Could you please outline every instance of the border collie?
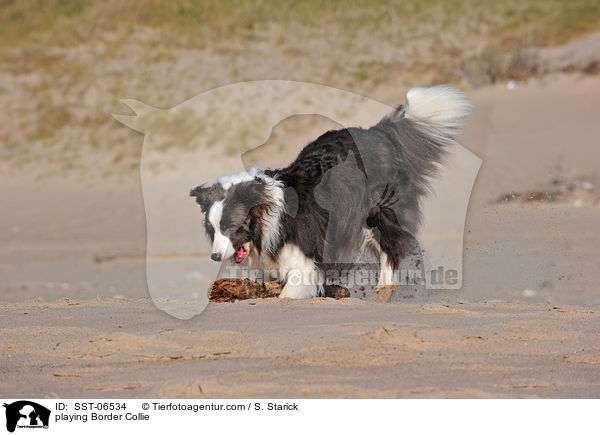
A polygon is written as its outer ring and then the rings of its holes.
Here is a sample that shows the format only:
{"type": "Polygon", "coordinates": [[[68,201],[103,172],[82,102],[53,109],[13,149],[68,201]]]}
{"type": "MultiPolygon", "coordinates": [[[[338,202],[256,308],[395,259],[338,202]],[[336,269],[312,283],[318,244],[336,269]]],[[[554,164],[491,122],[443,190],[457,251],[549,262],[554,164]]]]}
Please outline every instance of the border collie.
{"type": "Polygon", "coordinates": [[[379,271],[378,286],[392,286],[392,275],[414,241],[421,217],[419,202],[428,190],[428,181],[442,162],[446,147],[455,145],[460,129],[474,107],[465,94],[449,86],[444,85],[427,88],[416,87],[409,90],[406,96],[406,107],[400,106],[370,128],[349,128],[327,132],[306,146],[292,163],[284,169],[266,170],[251,168],[244,172],[223,177],[213,184],[199,186],[190,191],[205,215],[205,229],[212,242],[211,260],[220,261],[231,258],[241,264],[247,257],[253,266],[276,271],[278,279],[284,283],[281,297],[300,299],[323,295],[324,273],[341,263],[352,263],[352,254],[365,249],[375,249],[379,256],[379,271]]]}

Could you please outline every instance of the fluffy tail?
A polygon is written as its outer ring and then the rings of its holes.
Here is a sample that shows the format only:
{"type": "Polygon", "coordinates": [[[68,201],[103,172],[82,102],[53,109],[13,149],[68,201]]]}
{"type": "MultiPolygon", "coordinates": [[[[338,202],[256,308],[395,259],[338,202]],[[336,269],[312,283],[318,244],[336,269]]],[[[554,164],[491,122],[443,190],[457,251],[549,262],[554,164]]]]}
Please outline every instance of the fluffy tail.
{"type": "Polygon", "coordinates": [[[409,119],[415,121],[428,129],[430,134],[434,134],[438,140],[449,141],[454,141],[460,133],[460,129],[465,123],[468,116],[474,109],[474,105],[464,93],[448,85],[440,85],[427,88],[425,87],[416,87],[412,88],[407,92],[406,97],[407,104],[404,112],[404,116],[409,119]]]}
{"type": "Polygon", "coordinates": [[[428,182],[427,178],[435,175],[445,153],[446,148],[455,144],[461,129],[474,106],[464,93],[446,85],[426,88],[418,87],[410,89],[407,94],[407,104],[405,110],[399,108],[387,116],[376,126],[379,131],[384,131],[400,151],[399,155],[416,184],[420,194],[427,191],[428,182]]]}

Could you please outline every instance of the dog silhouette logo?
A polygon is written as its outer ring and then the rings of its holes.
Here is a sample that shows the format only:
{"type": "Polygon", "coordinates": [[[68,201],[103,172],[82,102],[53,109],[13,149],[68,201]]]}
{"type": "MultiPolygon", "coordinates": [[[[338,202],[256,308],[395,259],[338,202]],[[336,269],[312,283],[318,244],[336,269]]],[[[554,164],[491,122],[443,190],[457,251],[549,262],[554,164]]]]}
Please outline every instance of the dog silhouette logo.
{"type": "Polygon", "coordinates": [[[50,415],[51,411],[43,406],[31,401],[22,400],[7,404],[2,404],[6,409],[6,428],[10,433],[14,432],[16,428],[48,428],[50,415]]]}
{"type": "MultiPolygon", "coordinates": [[[[328,130],[351,129],[357,126],[374,126],[392,112],[399,116],[404,112],[375,100],[343,90],[312,83],[282,80],[259,80],[234,83],[208,90],[169,108],[159,109],[136,100],[121,100],[133,113],[113,115],[118,121],[144,135],[140,161],[140,176],[146,220],[146,274],[147,289],[156,307],[179,319],[188,319],[202,312],[209,303],[204,291],[218,278],[232,277],[230,263],[211,261],[200,241],[207,239],[202,212],[189,198],[190,187],[202,185],[211,186],[218,177],[228,174],[253,174],[252,165],[266,170],[286,166],[298,155],[296,151],[328,130]],[[291,125],[299,117],[310,117],[311,122],[285,130],[282,125],[291,125]],[[283,136],[276,137],[275,126],[282,126],[283,136]],[[166,152],[173,147],[182,152],[166,152]]],[[[418,266],[405,268],[423,273],[425,290],[459,290],[462,286],[463,236],[470,194],[482,160],[456,142],[445,151],[443,165],[436,166],[436,176],[427,180],[427,188],[419,202],[420,216],[405,216],[405,221],[419,225],[401,225],[408,253],[415,245],[418,266]]],[[[322,254],[332,264],[368,263],[379,270],[380,259],[375,255],[355,257],[358,250],[352,247],[349,229],[366,222],[374,236],[369,245],[376,246],[382,242],[375,217],[362,211],[379,211],[391,220],[398,220],[398,212],[417,211],[417,206],[403,207],[403,199],[409,198],[405,190],[386,185],[386,176],[373,152],[370,140],[361,136],[352,138],[356,146],[328,171],[317,187],[314,198],[327,221],[325,245],[322,254]],[[383,186],[377,209],[364,207],[368,187],[378,183],[383,186]]],[[[294,187],[285,186],[285,212],[294,218],[301,202],[294,187]]],[[[398,281],[396,273],[388,271],[386,281],[398,281]]]]}

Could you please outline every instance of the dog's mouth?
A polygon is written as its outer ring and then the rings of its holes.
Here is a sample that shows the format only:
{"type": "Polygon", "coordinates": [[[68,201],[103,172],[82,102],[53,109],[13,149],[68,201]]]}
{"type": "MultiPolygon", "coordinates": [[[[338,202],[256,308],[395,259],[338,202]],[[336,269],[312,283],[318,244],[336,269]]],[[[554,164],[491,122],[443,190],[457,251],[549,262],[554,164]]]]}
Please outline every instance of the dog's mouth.
{"type": "Polygon", "coordinates": [[[234,254],[233,258],[236,263],[240,263],[244,261],[244,260],[247,256],[249,252],[249,243],[246,243],[239,247],[238,247],[234,254]]]}

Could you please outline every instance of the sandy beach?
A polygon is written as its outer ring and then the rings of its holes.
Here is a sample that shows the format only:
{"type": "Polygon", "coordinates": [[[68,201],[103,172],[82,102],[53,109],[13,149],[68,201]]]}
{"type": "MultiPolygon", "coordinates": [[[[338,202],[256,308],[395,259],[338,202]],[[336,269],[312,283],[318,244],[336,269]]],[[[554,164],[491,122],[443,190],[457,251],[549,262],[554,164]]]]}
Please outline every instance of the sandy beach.
{"type": "MultiPolygon", "coordinates": [[[[119,111],[108,96],[129,97],[112,71],[129,71],[127,52],[95,69],[97,84],[83,83],[80,67],[71,66],[75,97],[61,100],[54,86],[60,80],[34,71],[27,75],[3,70],[5,88],[0,96],[7,113],[35,114],[61,127],[54,137],[40,123],[22,121],[27,134],[43,137],[24,152],[13,146],[7,156],[25,162],[20,170],[0,164],[0,368],[2,397],[201,397],[411,398],[600,397],[600,180],[599,167],[600,39],[596,33],[572,44],[538,50],[540,67],[509,83],[504,76],[471,77],[468,94],[479,108],[468,122],[462,144],[483,161],[469,203],[464,238],[462,290],[438,294],[419,303],[374,303],[355,298],[297,301],[273,299],[214,304],[187,321],[164,313],[174,307],[184,311],[190,298],[201,300],[216,272],[197,221],[191,218],[181,224],[191,232],[183,235],[167,218],[156,223],[169,255],[146,255],[146,219],[139,170],[123,170],[118,161],[138,161],[143,137],[108,118],[108,113],[119,111]],[[146,262],[184,263],[193,245],[194,272],[185,274],[185,285],[166,283],[173,298],[150,298],[146,278],[146,262]],[[82,151],[83,172],[57,170],[77,161],[71,145],[43,153],[50,142],[78,143],[90,139],[94,152],[82,151]],[[62,106],[29,106],[45,79],[51,84],[42,100],[60,99],[62,106]],[[101,150],[109,141],[140,142],[117,156],[101,150]],[[77,98],[84,102],[76,115],[68,111],[77,98]],[[92,109],[101,114],[91,120],[85,117],[92,109]]],[[[176,104],[211,85],[245,79],[235,69],[223,78],[220,71],[242,54],[228,51],[175,50],[162,46],[163,56],[181,56],[182,62],[151,57],[155,69],[173,66],[186,85],[179,87],[160,79],[150,102],[176,104]],[[204,86],[197,89],[194,63],[203,63],[210,58],[216,67],[205,69],[204,86]]],[[[344,84],[393,105],[400,103],[408,83],[415,86],[422,67],[416,62],[405,76],[376,83],[377,69],[355,72],[344,84]]],[[[280,76],[326,81],[324,77],[348,77],[343,70],[330,71],[307,66],[301,51],[286,51],[284,43],[279,49],[294,61],[287,63],[268,56],[270,63],[257,63],[252,73],[259,77],[276,70],[280,76]]],[[[168,149],[163,158],[176,166],[158,175],[152,192],[168,210],[189,187],[169,181],[186,157],[180,149],[168,149]]],[[[330,128],[325,122],[283,126],[278,137],[287,148],[276,157],[283,163],[292,159],[314,131],[330,128]]],[[[89,50],[55,48],[53,55],[90,63],[112,51],[109,36],[89,50]]],[[[230,172],[232,160],[213,155],[197,169],[200,182],[230,172]]],[[[15,119],[4,114],[2,139],[22,141],[15,119]]],[[[147,31],[123,46],[135,54],[157,35],[147,31]]],[[[129,74],[129,89],[147,89],[145,74],[129,74]]],[[[49,58],[40,62],[62,78],[63,70],[49,58]]],[[[455,70],[470,57],[465,53],[447,68],[455,70]]],[[[361,52],[372,54],[373,41],[366,39],[361,52]]],[[[316,37],[312,53],[327,49],[316,37]]],[[[365,68],[358,55],[349,65],[365,68]]],[[[490,59],[479,56],[475,70],[490,59]]],[[[431,56],[443,65],[445,57],[431,56]]],[[[107,32],[115,41],[123,36],[107,32]]]]}
{"type": "MultiPolygon", "coordinates": [[[[146,222],[138,172],[125,174],[121,180],[74,176],[36,179],[35,174],[1,173],[2,218],[0,224],[0,371],[3,377],[0,393],[3,397],[459,397],[600,397],[600,256],[600,214],[598,174],[600,126],[597,109],[600,102],[600,78],[574,73],[533,79],[509,91],[504,83],[468,92],[479,108],[467,125],[463,145],[484,160],[469,205],[465,231],[463,289],[426,303],[371,303],[359,299],[294,301],[273,299],[209,305],[205,311],[188,321],[178,320],[157,309],[148,295],[145,276],[146,222]],[[527,200],[528,192],[550,192],[561,190],[556,201],[527,200]],[[509,193],[526,199],[502,200],[509,193]]],[[[189,285],[203,296],[207,283],[191,275],[189,285]]],[[[204,280],[210,279],[210,260],[203,258],[204,280]]],[[[218,167],[214,162],[201,170],[218,176],[218,167]]],[[[206,240],[197,240],[198,252],[207,252],[206,240]]],[[[163,192],[166,208],[173,192],[163,192]]],[[[168,240],[176,253],[179,240],[168,240]]],[[[178,301],[157,301],[166,307],[178,301]]]]}
{"type": "Polygon", "coordinates": [[[276,299],[212,305],[194,320],[180,321],[158,311],[148,299],[119,300],[102,298],[84,301],[66,299],[48,303],[26,302],[3,305],[2,320],[10,319],[10,327],[2,329],[3,372],[8,373],[2,386],[2,396],[43,397],[148,397],[191,398],[276,397],[315,398],[523,397],[598,397],[600,386],[600,314],[594,309],[568,305],[513,303],[415,304],[371,304],[358,299],[293,301],[276,299]]]}

